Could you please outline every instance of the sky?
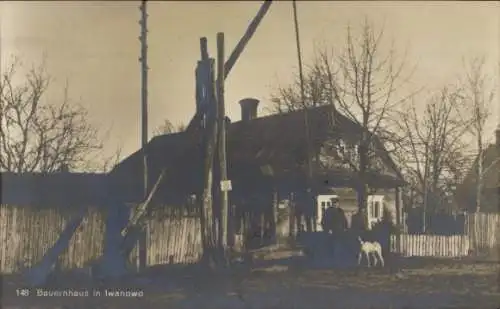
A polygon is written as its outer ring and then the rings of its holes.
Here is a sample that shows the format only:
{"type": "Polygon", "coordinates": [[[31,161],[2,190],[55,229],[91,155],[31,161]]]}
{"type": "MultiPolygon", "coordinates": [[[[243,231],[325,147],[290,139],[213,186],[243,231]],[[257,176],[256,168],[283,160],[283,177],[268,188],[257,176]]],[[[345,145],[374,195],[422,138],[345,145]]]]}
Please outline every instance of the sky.
{"type": "MultiPolygon", "coordinates": [[[[14,56],[20,57],[25,64],[40,64],[45,58],[46,68],[53,79],[47,97],[52,100],[60,99],[67,80],[71,100],[88,108],[90,120],[106,134],[106,152],[111,153],[120,145],[124,157],[140,148],[140,49],[139,2],[129,1],[10,2],[0,2],[1,62],[4,66],[14,56]]],[[[498,1],[481,2],[355,1],[298,1],[298,10],[303,57],[306,64],[312,59],[316,45],[340,49],[345,39],[347,25],[358,26],[367,18],[378,27],[383,27],[386,47],[392,42],[401,53],[407,51],[408,65],[417,67],[412,80],[414,85],[435,88],[455,80],[462,71],[464,57],[487,56],[488,74],[499,74],[500,22],[500,6],[498,1]]],[[[208,39],[209,53],[216,58],[216,32],[224,32],[226,40],[226,56],[230,54],[261,5],[259,1],[238,2],[148,1],[149,134],[167,118],[175,124],[188,122],[195,111],[194,90],[194,71],[200,56],[199,38],[205,35],[208,39]]],[[[264,114],[269,106],[270,95],[277,86],[289,83],[297,67],[297,59],[291,2],[282,1],[274,3],[226,81],[226,111],[233,122],[240,119],[239,99],[252,96],[261,100],[259,113],[264,114]]],[[[492,116],[486,130],[492,133],[500,118],[499,100],[491,107],[492,116]]]]}

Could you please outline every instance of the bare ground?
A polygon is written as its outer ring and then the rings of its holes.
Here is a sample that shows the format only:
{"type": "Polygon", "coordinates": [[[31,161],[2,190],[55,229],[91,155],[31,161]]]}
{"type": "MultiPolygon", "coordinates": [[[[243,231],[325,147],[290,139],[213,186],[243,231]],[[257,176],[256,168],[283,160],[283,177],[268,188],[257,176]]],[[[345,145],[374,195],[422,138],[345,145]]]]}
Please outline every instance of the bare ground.
{"type": "MultiPolygon", "coordinates": [[[[355,268],[343,270],[313,267],[306,263],[290,263],[290,252],[279,252],[271,254],[263,254],[252,270],[245,271],[241,270],[232,275],[213,275],[203,274],[200,270],[185,272],[166,271],[160,267],[151,269],[147,276],[135,276],[113,283],[106,284],[107,288],[142,290],[144,296],[139,298],[127,297],[17,297],[15,289],[22,287],[18,280],[11,278],[4,278],[2,301],[3,308],[9,309],[20,308],[121,308],[173,308],[185,309],[196,308],[247,308],[258,309],[287,308],[376,309],[403,308],[407,309],[458,308],[485,309],[500,309],[499,267],[498,263],[458,260],[439,260],[405,259],[401,266],[402,270],[396,274],[384,269],[355,268]]],[[[91,290],[99,286],[75,279],[64,279],[65,285],[59,285],[46,289],[59,290],[72,288],[91,290]]]]}

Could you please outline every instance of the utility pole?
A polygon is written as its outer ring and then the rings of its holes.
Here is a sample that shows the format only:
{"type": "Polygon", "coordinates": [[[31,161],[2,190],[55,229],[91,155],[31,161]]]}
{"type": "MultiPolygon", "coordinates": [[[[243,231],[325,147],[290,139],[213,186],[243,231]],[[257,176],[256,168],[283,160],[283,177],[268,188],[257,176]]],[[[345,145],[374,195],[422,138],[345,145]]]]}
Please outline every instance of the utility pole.
{"type": "MultiPolygon", "coordinates": [[[[301,93],[301,99],[304,106],[304,116],[305,138],[306,142],[307,164],[307,187],[308,203],[305,207],[312,207],[313,194],[312,189],[312,180],[313,176],[312,167],[312,157],[310,141],[310,131],[309,124],[308,109],[306,103],[303,73],[302,59],[301,50],[299,30],[297,10],[296,0],[292,0],[294,20],[297,52],[301,93]]],[[[305,223],[307,224],[308,231],[315,222],[310,222],[312,218],[305,218],[309,221],[305,223]]],[[[312,209],[306,209],[307,213],[311,213],[312,209]]]]}
{"type": "Polygon", "coordinates": [[[145,147],[146,147],[148,140],[148,80],[147,47],[147,16],[148,18],[146,3],[148,1],[142,1],[140,6],[141,16],[139,23],[141,27],[141,34],[139,38],[141,45],[141,54],[139,61],[141,64],[141,115],[142,119],[141,126],[142,124],[141,133],[141,146],[143,151],[144,183],[144,196],[146,199],[148,188],[147,165],[147,156],[145,147]]]}
{"type": "MultiPolygon", "coordinates": [[[[148,75],[147,52],[147,16],[148,18],[146,0],[142,1],[140,6],[141,16],[139,23],[141,27],[141,34],[139,38],[141,45],[141,54],[139,61],[141,64],[141,116],[142,120],[141,125],[141,145],[143,156],[143,189],[144,199],[146,199],[148,194],[148,169],[146,148],[148,140],[148,75]]],[[[141,235],[139,242],[139,269],[144,269],[146,265],[146,250],[145,231],[141,235]]]]}

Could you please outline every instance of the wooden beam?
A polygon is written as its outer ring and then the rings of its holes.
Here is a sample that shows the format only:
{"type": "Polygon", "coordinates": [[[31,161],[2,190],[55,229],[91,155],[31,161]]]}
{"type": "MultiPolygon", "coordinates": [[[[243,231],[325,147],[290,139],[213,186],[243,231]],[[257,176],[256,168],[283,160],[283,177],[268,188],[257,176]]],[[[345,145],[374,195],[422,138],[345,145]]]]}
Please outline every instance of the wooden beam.
{"type": "Polygon", "coordinates": [[[262,5],[257,14],[252,21],[248,27],[246,31],[236,46],[225,64],[224,69],[224,78],[227,78],[232,68],[233,67],[256,30],[272,4],[272,0],[266,0],[262,5]]]}
{"type": "Polygon", "coordinates": [[[53,266],[57,261],[58,257],[68,248],[71,239],[73,235],[82,222],[84,217],[88,213],[88,208],[83,208],[67,223],[64,229],[55,243],[51,248],[49,248],[41,260],[27,271],[24,275],[28,283],[32,286],[38,286],[44,284],[47,280],[48,277],[53,270],[53,266]]]}
{"type": "MultiPolygon", "coordinates": [[[[160,175],[152,189],[144,202],[140,204],[137,210],[133,216],[122,230],[121,233],[122,238],[121,241],[120,248],[123,253],[127,257],[133,249],[134,245],[138,239],[143,238],[145,239],[145,233],[143,224],[143,219],[149,206],[153,196],[156,192],[161,181],[165,174],[165,170],[163,170],[160,175]]],[[[141,267],[145,267],[147,265],[141,265],[141,267]]]]}
{"type": "Polygon", "coordinates": [[[137,211],[134,215],[129,221],[126,227],[121,231],[121,236],[125,237],[130,229],[134,226],[138,224],[145,214],[148,207],[152,199],[152,198],[157,190],[160,183],[165,174],[165,170],[163,170],[149,194],[143,203],[138,207],[137,211]]]}

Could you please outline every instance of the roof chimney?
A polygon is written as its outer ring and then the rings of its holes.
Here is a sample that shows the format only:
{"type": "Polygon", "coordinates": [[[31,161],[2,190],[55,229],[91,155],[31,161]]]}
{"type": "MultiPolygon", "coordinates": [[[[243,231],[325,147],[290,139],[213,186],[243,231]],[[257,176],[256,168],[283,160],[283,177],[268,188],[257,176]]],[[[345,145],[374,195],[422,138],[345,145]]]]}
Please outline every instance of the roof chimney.
{"type": "Polygon", "coordinates": [[[239,103],[241,106],[241,120],[246,122],[251,120],[257,118],[257,109],[259,102],[259,100],[254,98],[247,98],[240,100],[239,103]]]}

